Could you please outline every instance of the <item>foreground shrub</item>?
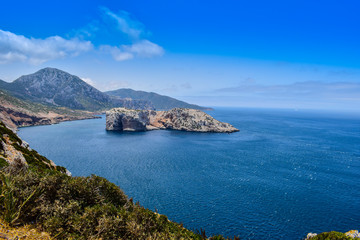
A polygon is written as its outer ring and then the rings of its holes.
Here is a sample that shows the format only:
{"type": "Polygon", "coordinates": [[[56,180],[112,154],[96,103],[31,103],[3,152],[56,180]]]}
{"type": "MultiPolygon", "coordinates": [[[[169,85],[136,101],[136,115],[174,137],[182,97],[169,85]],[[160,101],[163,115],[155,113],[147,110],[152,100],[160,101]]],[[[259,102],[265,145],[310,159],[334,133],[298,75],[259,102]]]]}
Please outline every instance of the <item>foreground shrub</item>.
{"type": "MultiPolygon", "coordinates": [[[[127,197],[116,185],[101,177],[93,175],[89,177],[71,177],[58,172],[52,174],[42,175],[31,170],[18,172],[16,175],[7,173],[5,168],[2,173],[5,178],[1,178],[1,191],[12,194],[6,201],[12,204],[10,208],[14,217],[4,219],[11,224],[20,224],[33,223],[37,225],[40,231],[46,231],[58,239],[155,239],[203,239],[200,235],[194,233],[173,222],[169,221],[166,216],[160,215],[133,203],[127,197]],[[19,213],[14,210],[19,208],[19,213]]],[[[8,207],[2,204],[0,210],[2,216],[6,216],[8,207]]]]}
{"type": "Polygon", "coordinates": [[[314,237],[310,239],[312,240],[349,240],[353,239],[347,236],[344,233],[333,231],[329,232],[325,232],[317,235],[314,237]]]}
{"type": "Polygon", "coordinates": [[[14,191],[14,181],[9,174],[7,174],[0,172],[1,187],[0,190],[0,205],[1,215],[4,220],[13,226],[17,222],[23,212],[23,208],[27,205],[34,196],[38,189],[36,189],[30,193],[26,195],[19,197],[14,191]]]}

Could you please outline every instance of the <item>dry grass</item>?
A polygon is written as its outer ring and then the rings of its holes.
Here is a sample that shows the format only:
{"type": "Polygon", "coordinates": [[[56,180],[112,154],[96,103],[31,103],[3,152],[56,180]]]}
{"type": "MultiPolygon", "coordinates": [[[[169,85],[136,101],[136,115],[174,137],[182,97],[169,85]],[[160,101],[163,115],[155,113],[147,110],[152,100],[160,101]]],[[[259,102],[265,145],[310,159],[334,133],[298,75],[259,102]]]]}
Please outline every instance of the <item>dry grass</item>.
{"type": "Polygon", "coordinates": [[[50,240],[52,239],[49,234],[44,232],[40,232],[33,228],[32,226],[28,225],[23,226],[19,227],[11,227],[2,220],[0,218],[0,239],[4,239],[13,240],[17,239],[20,240],[24,239],[29,240],[50,240]]]}

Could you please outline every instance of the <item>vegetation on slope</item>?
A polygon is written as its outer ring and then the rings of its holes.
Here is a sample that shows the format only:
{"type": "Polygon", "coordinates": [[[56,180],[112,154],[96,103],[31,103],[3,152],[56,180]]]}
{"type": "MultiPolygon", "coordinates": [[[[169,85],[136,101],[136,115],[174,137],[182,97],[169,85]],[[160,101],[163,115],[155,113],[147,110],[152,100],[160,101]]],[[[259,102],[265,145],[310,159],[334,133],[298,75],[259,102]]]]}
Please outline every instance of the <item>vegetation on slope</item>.
{"type": "Polygon", "coordinates": [[[36,151],[25,146],[22,140],[18,137],[16,133],[9,129],[0,121],[0,167],[7,167],[10,163],[12,168],[16,167],[23,168],[28,168],[32,171],[37,172],[42,174],[46,174],[54,172],[57,172],[66,174],[66,169],[61,166],[57,166],[50,161],[50,160],[45,157],[41,155],[36,151]],[[18,161],[10,162],[9,157],[4,150],[4,144],[8,144],[14,147],[15,151],[19,152],[23,156],[26,161],[27,165],[23,166],[24,164],[18,161]]]}
{"type": "Polygon", "coordinates": [[[43,112],[52,112],[50,111],[60,114],[64,114],[78,116],[84,115],[86,112],[73,110],[63,107],[57,107],[48,105],[44,105],[42,104],[24,100],[15,97],[5,91],[0,89],[0,103],[5,104],[10,104],[16,107],[21,108],[30,112],[36,113],[43,112]]]}
{"type": "Polygon", "coordinates": [[[31,223],[36,223],[39,230],[48,232],[53,236],[59,239],[121,239],[169,239],[181,237],[185,239],[201,239],[200,235],[195,234],[179,225],[168,220],[166,216],[157,214],[146,209],[137,204],[133,204],[117,186],[98,176],[82,177],[72,177],[59,173],[42,175],[31,171],[21,171],[14,175],[8,174],[6,168],[2,173],[2,194],[12,193],[11,198],[2,198],[0,211],[3,218],[13,225],[31,223]],[[7,209],[8,201],[17,206],[23,206],[18,214],[15,207],[7,209]],[[16,216],[12,218],[8,216],[16,216]]]}
{"type": "Polygon", "coordinates": [[[22,240],[20,239],[33,240],[50,240],[52,239],[49,234],[44,232],[40,232],[31,225],[27,225],[14,227],[9,225],[9,224],[4,221],[0,219],[0,239],[17,239],[22,240]]]}

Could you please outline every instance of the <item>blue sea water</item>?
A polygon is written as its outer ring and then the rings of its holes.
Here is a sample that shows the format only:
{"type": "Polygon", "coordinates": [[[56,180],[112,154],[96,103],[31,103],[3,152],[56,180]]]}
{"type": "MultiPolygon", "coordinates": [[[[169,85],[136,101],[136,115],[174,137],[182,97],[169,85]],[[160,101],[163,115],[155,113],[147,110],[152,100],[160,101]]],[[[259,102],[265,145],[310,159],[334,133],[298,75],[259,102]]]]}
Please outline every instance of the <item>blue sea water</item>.
{"type": "Polygon", "coordinates": [[[243,239],[302,239],[308,232],[343,231],[360,228],[360,117],[340,114],[285,110],[241,109],[220,108],[208,113],[220,120],[231,123],[242,131],[230,134],[202,133],[193,133],[174,131],[158,131],[131,133],[109,132],[105,131],[105,118],[101,119],[66,122],[56,125],[21,128],[19,135],[35,149],[58,164],[67,167],[75,176],[100,175],[119,185],[127,195],[146,207],[168,216],[171,220],[182,223],[190,229],[205,229],[208,235],[221,234],[231,237],[236,235],[243,239]]]}

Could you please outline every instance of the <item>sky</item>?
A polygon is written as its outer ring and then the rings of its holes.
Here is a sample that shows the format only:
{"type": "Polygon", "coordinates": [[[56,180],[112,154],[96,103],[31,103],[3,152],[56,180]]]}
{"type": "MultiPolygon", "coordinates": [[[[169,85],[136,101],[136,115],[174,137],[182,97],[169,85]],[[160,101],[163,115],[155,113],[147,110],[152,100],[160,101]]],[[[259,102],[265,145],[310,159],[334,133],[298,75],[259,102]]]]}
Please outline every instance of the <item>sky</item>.
{"type": "Polygon", "coordinates": [[[129,0],[45,1],[41,0],[27,1],[2,1],[0,12],[0,79],[10,82],[23,75],[29,74],[45,67],[55,67],[76,75],[102,91],[126,88],[155,92],[205,106],[247,107],[305,109],[336,110],[360,112],[360,2],[356,0],[278,1],[257,0],[251,1],[231,0],[171,0],[129,0]]]}

